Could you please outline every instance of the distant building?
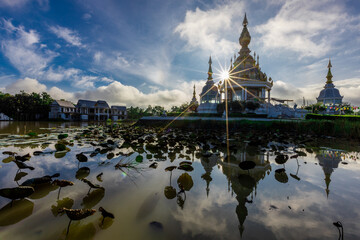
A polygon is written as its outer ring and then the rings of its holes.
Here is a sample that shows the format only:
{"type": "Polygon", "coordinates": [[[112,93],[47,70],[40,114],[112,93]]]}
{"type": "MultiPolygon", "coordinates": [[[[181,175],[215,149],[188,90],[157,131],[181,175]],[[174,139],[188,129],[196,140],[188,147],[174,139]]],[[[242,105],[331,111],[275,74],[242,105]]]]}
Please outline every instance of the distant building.
{"type": "Polygon", "coordinates": [[[114,106],[110,107],[106,101],[101,100],[95,101],[87,100],[83,100],[79,99],[75,107],[71,102],[65,101],[55,100],[51,105],[51,110],[49,114],[50,119],[76,120],[87,121],[104,121],[110,119],[116,121],[120,119],[125,119],[127,115],[126,106],[114,106]]]}
{"type": "Polygon", "coordinates": [[[211,63],[212,64],[211,56],[210,56],[208,64],[209,64],[208,75],[207,81],[201,92],[200,97],[200,104],[197,110],[200,113],[217,113],[217,106],[219,102],[220,98],[219,92],[217,87],[214,83],[212,75],[212,73],[213,75],[211,63]]]}
{"type": "Polygon", "coordinates": [[[317,102],[327,106],[329,106],[333,105],[333,106],[337,105],[341,105],[342,103],[343,96],[341,96],[339,91],[335,86],[333,83],[332,79],[331,66],[332,68],[331,62],[329,59],[328,68],[328,72],[326,77],[327,79],[326,83],[323,90],[321,90],[318,99],[317,97],[317,102]]]}
{"type": "Polygon", "coordinates": [[[111,106],[111,118],[114,122],[115,121],[122,119],[125,119],[127,117],[127,113],[126,106],[111,106]]]}
{"type": "Polygon", "coordinates": [[[69,102],[70,101],[58,100],[54,100],[51,104],[50,106],[49,119],[58,119],[71,120],[75,120],[76,118],[76,109],[73,103],[69,102]]]}

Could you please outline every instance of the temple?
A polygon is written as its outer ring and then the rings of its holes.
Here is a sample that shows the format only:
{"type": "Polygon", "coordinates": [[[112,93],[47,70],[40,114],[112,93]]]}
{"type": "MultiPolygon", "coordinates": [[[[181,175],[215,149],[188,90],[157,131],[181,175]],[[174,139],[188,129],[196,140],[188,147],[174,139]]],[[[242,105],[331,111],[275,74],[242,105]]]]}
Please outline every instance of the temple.
{"type": "Polygon", "coordinates": [[[270,92],[273,85],[272,79],[268,78],[266,74],[262,72],[259,66],[259,54],[257,57],[255,52],[253,56],[250,55],[251,50],[247,47],[250,44],[251,38],[250,34],[247,28],[248,22],[246,15],[246,13],[243,22],[243,29],[240,36],[239,41],[241,48],[238,56],[234,55],[234,63],[231,63],[229,71],[229,81],[224,81],[221,87],[221,97],[222,101],[225,101],[225,91],[227,91],[227,97],[228,101],[246,101],[251,100],[263,102],[270,102],[270,92]]]}
{"type": "Polygon", "coordinates": [[[330,60],[329,59],[328,68],[328,72],[326,77],[327,79],[326,83],[323,90],[321,90],[318,99],[317,97],[317,102],[320,103],[322,103],[324,105],[341,105],[343,96],[340,95],[339,91],[335,86],[333,83],[332,79],[333,75],[332,76],[331,69],[332,65],[330,60]]]}
{"type": "Polygon", "coordinates": [[[212,75],[213,74],[211,65],[212,63],[210,56],[209,62],[208,79],[200,95],[200,104],[198,108],[198,113],[217,113],[217,104],[226,100],[231,101],[258,101],[261,103],[270,103],[270,92],[273,85],[273,82],[271,78],[268,79],[267,75],[261,71],[259,64],[259,56],[256,56],[256,52],[252,57],[250,54],[251,50],[247,47],[250,44],[251,38],[250,34],[247,28],[248,22],[246,15],[246,13],[243,22],[243,29],[239,38],[239,43],[241,48],[238,56],[234,55],[234,62],[231,61],[229,72],[229,79],[223,79],[219,82],[219,86],[215,86],[212,75]]]}

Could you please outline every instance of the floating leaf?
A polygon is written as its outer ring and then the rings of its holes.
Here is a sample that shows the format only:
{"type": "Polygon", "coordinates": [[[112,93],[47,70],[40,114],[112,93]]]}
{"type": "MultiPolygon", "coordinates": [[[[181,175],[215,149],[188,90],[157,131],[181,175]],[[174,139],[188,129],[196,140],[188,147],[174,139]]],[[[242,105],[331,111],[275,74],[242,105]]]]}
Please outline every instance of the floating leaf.
{"type": "Polygon", "coordinates": [[[27,173],[25,172],[20,172],[18,173],[17,173],[14,179],[14,181],[18,181],[23,177],[27,175],[27,173]]]}
{"type": "Polygon", "coordinates": [[[184,190],[189,191],[193,186],[193,181],[191,176],[187,173],[183,173],[178,179],[177,182],[180,188],[180,184],[181,185],[183,189],[184,187],[184,190]]]}
{"type": "Polygon", "coordinates": [[[188,161],[183,161],[179,163],[179,166],[186,165],[192,165],[192,162],[188,161]]]}
{"type": "Polygon", "coordinates": [[[139,155],[138,155],[135,160],[137,160],[135,161],[139,163],[143,162],[143,156],[139,155]]]}
{"type": "Polygon", "coordinates": [[[54,158],[62,158],[66,155],[67,151],[58,151],[60,152],[55,152],[54,156],[56,157],[54,158]]]}
{"type": "Polygon", "coordinates": [[[167,199],[171,199],[175,198],[177,194],[176,193],[176,189],[171,186],[166,186],[164,190],[164,194],[167,199]]]}
{"type": "Polygon", "coordinates": [[[64,139],[68,137],[68,134],[59,134],[58,137],[59,140],[64,139]]]}
{"type": "Polygon", "coordinates": [[[56,145],[55,143],[55,149],[58,151],[65,151],[66,150],[66,146],[65,145],[61,143],[57,143],[56,145]]]}
{"type": "Polygon", "coordinates": [[[158,163],[157,162],[153,162],[149,167],[149,168],[153,168],[156,169],[158,165],[158,163]]]}
{"type": "Polygon", "coordinates": [[[281,155],[277,155],[275,159],[275,162],[278,164],[285,164],[289,158],[289,157],[288,155],[280,154],[281,155]]]}
{"type": "Polygon", "coordinates": [[[74,176],[78,179],[82,179],[86,177],[90,174],[90,169],[87,167],[83,167],[81,168],[76,172],[76,176],[74,176]]]}
{"type": "Polygon", "coordinates": [[[2,160],[3,163],[8,163],[15,160],[15,157],[14,156],[10,156],[2,160]]]}
{"type": "Polygon", "coordinates": [[[186,171],[192,171],[195,169],[190,165],[185,164],[187,165],[182,165],[178,167],[178,169],[186,171]]]}
{"type": "Polygon", "coordinates": [[[178,167],[175,166],[170,166],[166,168],[165,169],[166,173],[168,171],[172,171],[178,167]]]}
{"type": "Polygon", "coordinates": [[[88,158],[82,153],[78,154],[77,153],[76,157],[79,162],[87,162],[88,160],[88,158]]]}
{"type": "Polygon", "coordinates": [[[112,159],[115,155],[115,154],[111,152],[112,153],[108,153],[107,155],[107,159],[112,159]]]}

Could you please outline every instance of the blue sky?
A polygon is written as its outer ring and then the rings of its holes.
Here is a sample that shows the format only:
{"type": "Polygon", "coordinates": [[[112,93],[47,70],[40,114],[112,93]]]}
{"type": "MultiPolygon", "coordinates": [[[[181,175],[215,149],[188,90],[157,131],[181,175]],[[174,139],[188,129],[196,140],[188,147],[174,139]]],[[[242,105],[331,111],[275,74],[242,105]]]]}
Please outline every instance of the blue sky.
{"type": "Polygon", "coordinates": [[[229,66],[230,59],[240,48],[238,41],[242,28],[242,19],[246,11],[249,22],[248,28],[252,38],[249,48],[260,55],[260,66],[274,81],[272,96],[293,99],[300,102],[303,96],[310,102],[314,102],[319,92],[325,84],[328,58],[332,59],[334,83],[346,101],[360,106],[360,2],[356,0],[319,0],[315,1],[299,0],[210,1],[200,0],[185,1],[163,0],[145,1],[87,0],[1,0],[0,5],[0,91],[13,93],[23,90],[30,92],[48,91],[55,99],[63,98],[76,102],[78,98],[95,100],[103,99],[112,104],[123,104],[130,106],[162,105],[168,107],[190,101],[194,83],[199,94],[207,76],[207,63],[209,55],[213,56],[213,69],[220,69],[219,65],[229,66]]]}

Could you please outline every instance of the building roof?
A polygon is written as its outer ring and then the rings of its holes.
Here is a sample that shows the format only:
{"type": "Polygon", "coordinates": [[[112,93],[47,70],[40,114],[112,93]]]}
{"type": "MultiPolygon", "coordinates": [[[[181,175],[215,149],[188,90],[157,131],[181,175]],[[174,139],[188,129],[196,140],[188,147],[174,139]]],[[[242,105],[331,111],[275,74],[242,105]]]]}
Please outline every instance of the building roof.
{"type": "Polygon", "coordinates": [[[59,100],[53,100],[55,101],[51,104],[57,104],[61,107],[66,107],[75,108],[74,104],[69,101],[59,100]]]}
{"type": "Polygon", "coordinates": [[[95,105],[95,107],[102,108],[110,108],[106,101],[102,100],[98,100],[95,105]]]}
{"type": "Polygon", "coordinates": [[[317,100],[330,99],[342,99],[343,97],[342,95],[341,97],[339,90],[335,88],[334,84],[330,83],[331,84],[326,84],[323,90],[321,90],[318,98],[317,99],[317,100]]]}
{"type": "Polygon", "coordinates": [[[78,100],[77,107],[84,107],[91,108],[95,108],[96,101],[95,103],[95,101],[87,100],[80,100],[82,99],[78,100]]]}
{"type": "Polygon", "coordinates": [[[116,109],[122,111],[126,111],[126,106],[111,106],[111,109],[116,109]]]}

